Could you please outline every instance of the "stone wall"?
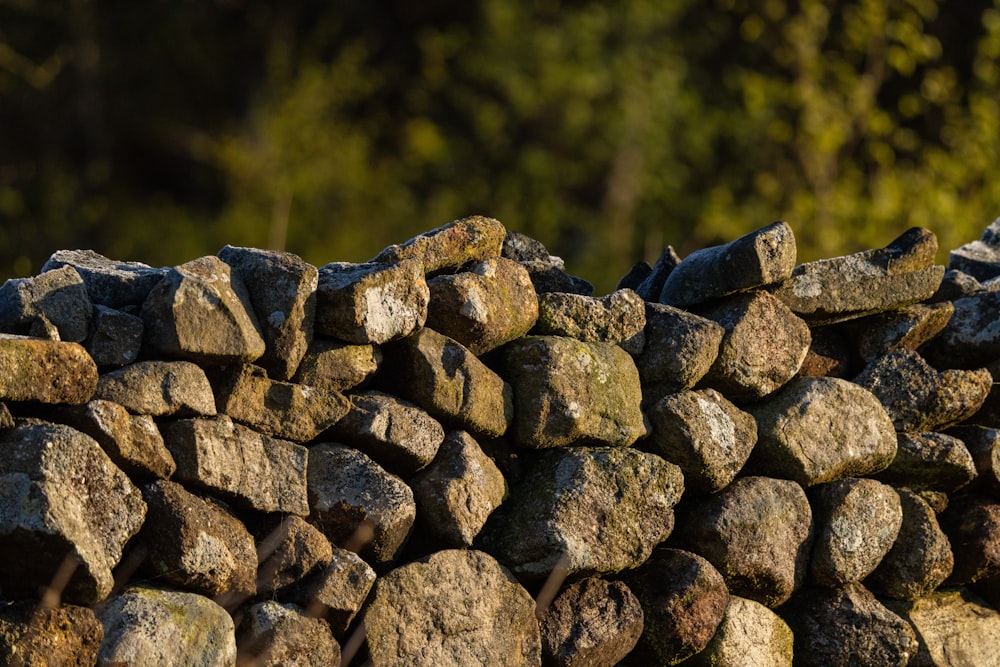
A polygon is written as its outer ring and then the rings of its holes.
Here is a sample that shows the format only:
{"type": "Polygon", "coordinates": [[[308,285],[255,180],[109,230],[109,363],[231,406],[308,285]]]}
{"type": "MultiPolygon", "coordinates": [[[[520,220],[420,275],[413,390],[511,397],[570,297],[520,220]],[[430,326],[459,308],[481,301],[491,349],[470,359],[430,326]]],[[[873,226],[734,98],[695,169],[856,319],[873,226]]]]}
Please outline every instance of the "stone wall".
{"type": "Polygon", "coordinates": [[[934,234],[914,228],[881,249],[796,266],[794,233],[782,222],[681,259],[668,247],[655,265],[637,264],[613,293],[600,298],[538,243],[488,218],[472,216],[386,249],[369,263],[313,266],[288,253],[232,247],[169,269],[114,261],[89,251],[56,251],[37,277],[6,281],[0,293],[0,561],[0,663],[97,665],[504,665],[1000,665],[1000,394],[993,392],[1000,351],[1000,221],[938,266],[934,234]]]}

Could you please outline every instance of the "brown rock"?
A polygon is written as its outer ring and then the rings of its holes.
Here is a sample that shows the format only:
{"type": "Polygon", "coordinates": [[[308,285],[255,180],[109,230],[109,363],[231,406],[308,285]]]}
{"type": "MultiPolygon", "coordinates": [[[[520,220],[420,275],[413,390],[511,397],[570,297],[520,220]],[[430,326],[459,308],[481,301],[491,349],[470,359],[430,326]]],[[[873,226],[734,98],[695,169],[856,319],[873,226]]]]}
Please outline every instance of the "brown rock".
{"type": "Polygon", "coordinates": [[[6,334],[0,334],[0,400],[15,401],[38,401],[44,403],[64,403],[79,404],[88,402],[93,395],[98,382],[97,366],[83,347],[75,343],[66,343],[6,334]]]}
{"type": "Polygon", "coordinates": [[[833,377],[849,379],[855,375],[856,371],[852,370],[854,366],[854,357],[851,347],[839,330],[833,326],[813,327],[811,331],[812,341],[798,374],[804,377],[833,377]]]}
{"type": "Polygon", "coordinates": [[[340,664],[341,656],[340,647],[334,639],[326,622],[320,619],[305,616],[299,608],[269,600],[252,605],[248,608],[237,632],[237,664],[251,664],[257,667],[279,667],[289,665],[300,667],[327,667],[340,664]]]}
{"type": "Polygon", "coordinates": [[[975,595],[961,589],[934,592],[908,603],[887,602],[893,611],[898,614],[915,629],[919,645],[907,667],[933,667],[949,665],[989,665],[1000,664],[1000,614],[975,595]]]}
{"type": "Polygon", "coordinates": [[[333,560],[332,545],[320,531],[300,517],[293,515],[286,515],[276,522],[270,520],[262,531],[263,535],[256,543],[259,565],[257,571],[257,593],[262,594],[281,589],[300,581],[312,572],[325,569],[333,560]]]}
{"type": "Polygon", "coordinates": [[[55,608],[47,608],[33,601],[22,601],[0,607],[0,663],[11,666],[26,667],[48,667],[52,665],[64,665],[68,667],[88,667],[96,664],[98,651],[103,637],[103,628],[90,608],[68,605],[55,608]]]}
{"type": "Polygon", "coordinates": [[[367,345],[353,345],[329,339],[314,339],[300,363],[292,381],[319,389],[344,392],[350,389],[364,387],[377,370],[382,360],[381,350],[377,346],[367,345]]]}
{"type": "Polygon", "coordinates": [[[470,263],[500,256],[507,232],[502,224],[494,219],[477,215],[453,221],[441,227],[429,231],[410,239],[402,244],[390,246],[381,251],[372,262],[396,262],[411,258],[419,259],[423,264],[427,274],[432,275],[444,272],[453,272],[470,263]]]}
{"type": "Polygon", "coordinates": [[[940,517],[940,524],[947,536],[954,555],[954,566],[948,582],[962,585],[974,584],[981,581],[1000,580],[1000,503],[991,498],[979,495],[954,498],[940,517]]]}
{"type": "Polygon", "coordinates": [[[620,289],[600,299],[581,295],[555,292],[539,295],[538,303],[539,317],[533,330],[535,334],[562,336],[573,338],[587,342],[600,342],[618,344],[633,354],[641,354],[645,339],[643,333],[646,322],[646,311],[645,304],[641,297],[630,289],[620,289]]]}
{"type": "Polygon", "coordinates": [[[321,571],[314,572],[299,582],[281,591],[282,598],[306,608],[309,613],[326,620],[336,638],[343,639],[356,614],[360,611],[376,578],[376,572],[353,551],[333,547],[331,564],[321,571]]]}
{"type": "Polygon", "coordinates": [[[683,664],[693,667],[743,667],[750,665],[757,667],[787,667],[793,664],[793,634],[787,624],[771,610],[755,601],[731,595],[724,615],[715,635],[705,648],[683,664]]]}
{"type": "Polygon", "coordinates": [[[961,440],[952,436],[933,433],[897,433],[898,445],[896,455],[889,467],[877,474],[877,478],[890,484],[909,488],[914,491],[931,490],[951,493],[967,485],[975,478],[977,473],[974,460],[961,440]]]}

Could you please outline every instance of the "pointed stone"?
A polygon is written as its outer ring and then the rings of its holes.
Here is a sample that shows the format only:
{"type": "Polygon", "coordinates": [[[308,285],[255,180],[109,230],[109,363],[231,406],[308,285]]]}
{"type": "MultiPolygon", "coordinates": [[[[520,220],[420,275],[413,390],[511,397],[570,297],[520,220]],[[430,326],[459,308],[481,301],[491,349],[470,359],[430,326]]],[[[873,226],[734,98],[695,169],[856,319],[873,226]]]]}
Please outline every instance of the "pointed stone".
{"type": "Polygon", "coordinates": [[[659,301],[663,286],[671,272],[682,260],[672,246],[667,246],[652,267],[649,272],[634,289],[644,301],[655,303],[659,301]]]}
{"type": "Polygon", "coordinates": [[[410,239],[402,244],[390,246],[381,251],[371,262],[398,262],[405,259],[420,259],[428,276],[444,272],[453,272],[470,263],[500,256],[507,231],[503,225],[495,219],[477,215],[457,220],[410,239]]]}
{"type": "Polygon", "coordinates": [[[313,339],[291,382],[311,386],[318,389],[345,392],[354,388],[364,388],[378,369],[382,361],[382,352],[376,345],[353,345],[330,339],[313,339]]]}
{"type": "Polygon", "coordinates": [[[0,286],[0,332],[41,337],[69,342],[82,342],[88,335],[93,306],[81,277],[74,268],[67,266],[28,278],[9,279],[0,286]]]}
{"type": "Polygon", "coordinates": [[[196,364],[185,361],[143,361],[100,375],[93,398],[111,401],[120,404],[133,413],[156,417],[167,416],[179,417],[198,416],[211,416],[216,414],[216,402],[210,383],[204,371],[196,364]]]}
{"type": "Polygon", "coordinates": [[[92,250],[59,250],[52,255],[42,267],[41,271],[45,273],[66,266],[74,268],[80,276],[93,303],[116,309],[131,305],[138,306],[142,304],[152,289],[167,274],[168,268],[154,268],[139,262],[118,261],[110,259],[92,250]]]}
{"type": "Polygon", "coordinates": [[[36,401],[48,404],[62,403],[77,404],[85,403],[92,398],[98,383],[98,368],[82,345],[0,333],[0,400],[11,401],[36,401]]]}
{"type": "Polygon", "coordinates": [[[594,293],[594,285],[583,279],[566,273],[562,258],[550,255],[542,243],[518,232],[510,231],[505,236],[502,248],[501,256],[519,262],[528,272],[536,293],[540,294],[554,292],[560,292],[590,296],[594,293]]]}

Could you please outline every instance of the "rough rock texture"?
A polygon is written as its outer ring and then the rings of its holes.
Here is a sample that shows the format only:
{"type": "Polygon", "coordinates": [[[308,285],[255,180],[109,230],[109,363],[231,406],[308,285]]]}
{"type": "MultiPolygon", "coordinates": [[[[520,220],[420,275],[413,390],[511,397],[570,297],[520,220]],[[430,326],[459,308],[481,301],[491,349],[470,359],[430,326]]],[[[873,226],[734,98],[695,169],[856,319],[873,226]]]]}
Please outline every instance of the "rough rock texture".
{"type": "Polygon", "coordinates": [[[52,665],[65,665],[69,667],[88,667],[95,664],[103,636],[103,628],[91,608],[67,605],[51,609],[36,607],[35,603],[25,600],[0,607],[0,664],[22,667],[48,667],[52,665]]]}
{"type": "Polygon", "coordinates": [[[786,623],[775,613],[760,603],[731,594],[726,610],[715,634],[706,647],[683,664],[695,667],[787,667],[793,664],[793,633],[786,623]]]}
{"type": "Polygon", "coordinates": [[[314,387],[318,389],[344,392],[353,388],[362,388],[375,373],[383,358],[378,347],[370,345],[354,345],[329,339],[314,339],[309,346],[292,379],[293,382],[314,387]]]}
{"type": "Polygon", "coordinates": [[[959,497],[951,502],[940,518],[940,524],[946,534],[953,549],[954,565],[949,582],[963,585],[972,584],[982,581],[1000,580],[1000,503],[987,496],[976,495],[959,497]]]}
{"type": "Polygon", "coordinates": [[[143,322],[138,316],[98,305],[94,308],[90,332],[83,344],[99,368],[104,369],[118,368],[135,362],[140,354],[144,330],[143,322]]]}
{"type": "Polygon", "coordinates": [[[889,603],[891,609],[914,627],[919,641],[919,647],[909,664],[910,667],[935,667],[947,665],[991,665],[1000,664],[1000,613],[986,605],[983,600],[965,590],[951,590],[934,592],[912,603],[889,603]]]}
{"type": "Polygon", "coordinates": [[[290,605],[283,605],[274,601],[264,601],[251,606],[247,611],[237,631],[238,660],[261,667],[275,667],[291,665],[298,667],[326,667],[339,664],[341,656],[340,649],[325,621],[303,615],[302,610],[290,605]]]}
{"type": "Polygon", "coordinates": [[[37,401],[50,404],[64,403],[81,404],[90,400],[98,383],[98,369],[93,360],[79,344],[37,339],[14,335],[0,334],[0,400],[15,401],[37,401]]]}
{"type": "Polygon", "coordinates": [[[980,281],[987,281],[1000,275],[1000,220],[995,220],[984,231],[980,239],[972,241],[950,252],[949,257],[948,269],[960,271],[980,281]]]}
{"type": "Polygon", "coordinates": [[[282,589],[301,581],[311,573],[325,569],[333,560],[333,549],[328,539],[316,528],[300,517],[293,515],[284,515],[276,524],[272,520],[261,530],[262,538],[255,541],[259,564],[257,571],[257,593],[261,594],[282,589]]]}
{"type": "Polygon", "coordinates": [[[639,269],[639,280],[634,284],[619,284],[619,289],[625,287],[632,287],[645,302],[658,302],[665,281],[674,268],[682,261],[674,248],[668,245],[663,251],[651,268],[643,262],[637,265],[639,269]]]}
{"type": "Polygon", "coordinates": [[[950,428],[946,434],[956,436],[961,440],[972,457],[976,471],[976,477],[966,490],[977,491],[990,494],[1000,500],[1000,431],[994,428],[974,425],[966,425],[950,428]]]}
{"type": "Polygon", "coordinates": [[[40,272],[45,273],[66,266],[73,267],[82,279],[90,299],[93,303],[116,309],[131,305],[141,305],[155,285],[161,280],[169,269],[163,268],[154,268],[140,262],[126,262],[113,260],[91,250],[59,250],[52,254],[42,267],[40,272]]]}
{"type": "Polygon", "coordinates": [[[647,303],[644,352],[635,359],[645,389],[658,386],[665,393],[692,388],[708,371],[716,359],[726,329],[716,322],[670,306],[647,303]]]}
{"type": "Polygon", "coordinates": [[[309,610],[313,614],[327,621],[335,637],[342,640],[355,616],[362,607],[376,578],[376,572],[356,554],[349,550],[333,547],[331,563],[321,571],[313,573],[296,584],[282,591],[283,598],[309,610]]]}
{"type": "Polygon", "coordinates": [[[542,243],[523,234],[511,231],[506,233],[502,248],[502,256],[517,261],[527,269],[536,292],[539,294],[555,292],[577,294],[584,296],[592,296],[595,287],[586,280],[566,273],[564,263],[561,258],[550,255],[542,243]]]}
{"type": "Polygon", "coordinates": [[[217,414],[213,391],[204,370],[196,364],[185,361],[158,361],[150,360],[137,363],[100,375],[93,398],[116,402],[134,413],[156,417],[169,416],[177,417],[210,416],[217,414]]]}
{"type": "Polygon", "coordinates": [[[402,244],[387,247],[371,261],[378,262],[396,262],[413,257],[422,261],[428,275],[448,270],[457,270],[469,263],[501,256],[507,231],[498,220],[482,216],[470,216],[450,223],[410,239],[402,244]]]}
{"type": "Polygon", "coordinates": [[[954,314],[940,334],[927,344],[922,351],[928,361],[937,368],[963,368],[968,369],[980,367],[1000,357],[1000,292],[983,290],[953,300],[954,314]]]}
{"type": "Polygon", "coordinates": [[[534,326],[533,334],[563,336],[589,342],[602,342],[619,344],[632,353],[640,353],[644,345],[643,333],[646,322],[646,310],[644,300],[630,289],[620,289],[599,299],[580,295],[555,292],[539,295],[538,302],[538,319],[534,326]]]}
{"type": "Polygon", "coordinates": [[[897,452],[890,466],[878,474],[876,478],[894,485],[907,487],[914,491],[929,490],[951,493],[967,485],[976,477],[977,471],[971,454],[960,439],[945,434],[933,433],[899,433],[897,437],[897,452]]]}
{"type": "Polygon", "coordinates": [[[81,277],[73,267],[65,266],[28,278],[9,279],[0,286],[0,332],[28,335],[69,342],[82,342],[88,335],[93,306],[81,277]]]}
{"type": "Polygon", "coordinates": [[[889,352],[901,349],[917,350],[922,345],[936,336],[947,324],[954,313],[954,306],[949,302],[931,304],[915,304],[898,309],[854,320],[843,325],[843,329],[852,342],[859,355],[867,362],[889,352]]]}

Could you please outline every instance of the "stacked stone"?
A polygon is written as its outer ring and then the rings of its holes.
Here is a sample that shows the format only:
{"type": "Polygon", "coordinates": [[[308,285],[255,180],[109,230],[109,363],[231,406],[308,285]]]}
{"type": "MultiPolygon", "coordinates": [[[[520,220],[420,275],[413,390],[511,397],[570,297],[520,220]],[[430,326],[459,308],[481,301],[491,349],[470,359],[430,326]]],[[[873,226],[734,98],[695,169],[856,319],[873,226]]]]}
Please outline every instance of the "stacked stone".
{"type": "Polygon", "coordinates": [[[793,231],[783,222],[681,259],[669,247],[654,267],[638,264],[613,293],[600,298],[539,244],[492,219],[472,216],[390,247],[365,264],[333,263],[317,268],[288,253],[231,247],[170,269],[117,262],[88,251],[57,251],[36,277],[6,281],[0,291],[0,601],[0,664],[125,664],[624,665],[1000,664],[1000,395],[993,392],[993,373],[1000,372],[999,221],[977,242],[953,253],[949,272],[934,263],[937,241],[928,230],[912,229],[884,248],[797,266],[793,231]]]}

